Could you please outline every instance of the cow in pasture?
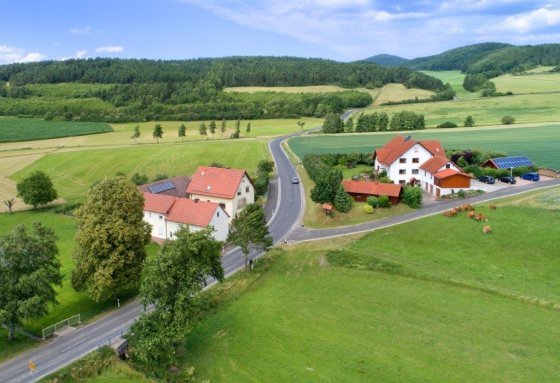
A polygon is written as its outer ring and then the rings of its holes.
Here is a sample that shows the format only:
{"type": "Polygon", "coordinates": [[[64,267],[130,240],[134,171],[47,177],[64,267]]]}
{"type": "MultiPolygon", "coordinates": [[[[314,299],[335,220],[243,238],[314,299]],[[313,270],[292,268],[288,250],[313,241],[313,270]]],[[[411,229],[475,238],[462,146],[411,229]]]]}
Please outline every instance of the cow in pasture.
{"type": "Polygon", "coordinates": [[[492,210],[496,210],[496,206],[494,205],[489,205],[489,209],[492,210]]]}
{"type": "Polygon", "coordinates": [[[473,211],[475,210],[473,206],[470,204],[466,204],[462,205],[462,210],[465,211],[473,211]]]}
{"type": "Polygon", "coordinates": [[[485,225],[482,230],[483,234],[488,234],[492,232],[491,226],[487,225],[485,225]]]}
{"type": "Polygon", "coordinates": [[[473,211],[469,211],[467,214],[467,218],[471,219],[475,217],[475,212],[473,211]]]}
{"type": "Polygon", "coordinates": [[[478,214],[476,214],[475,219],[478,221],[483,222],[487,222],[488,220],[486,216],[484,214],[480,213],[478,214]]]}

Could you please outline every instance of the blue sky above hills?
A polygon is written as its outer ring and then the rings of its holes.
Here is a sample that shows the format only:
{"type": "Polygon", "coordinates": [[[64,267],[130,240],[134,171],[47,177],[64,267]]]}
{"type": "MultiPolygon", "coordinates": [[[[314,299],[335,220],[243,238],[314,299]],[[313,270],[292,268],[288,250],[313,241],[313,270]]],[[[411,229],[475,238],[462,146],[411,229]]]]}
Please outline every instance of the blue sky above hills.
{"type": "Polygon", "coordinates": [[[388,53],[410,58],[438,53],[447,49],[474,43],[495,41],[519,44],[560,43],[560,0],[547,1],[497,0],[400,1],[380,0],[176,0],[21,0],[3,2],[0,26],[0,63],[36,61],[46,59],[101,57],[121,57],[175,59],[240,55],[285,55],[328,58],[345,61],[356,60],[380,53],[388,53]]]}

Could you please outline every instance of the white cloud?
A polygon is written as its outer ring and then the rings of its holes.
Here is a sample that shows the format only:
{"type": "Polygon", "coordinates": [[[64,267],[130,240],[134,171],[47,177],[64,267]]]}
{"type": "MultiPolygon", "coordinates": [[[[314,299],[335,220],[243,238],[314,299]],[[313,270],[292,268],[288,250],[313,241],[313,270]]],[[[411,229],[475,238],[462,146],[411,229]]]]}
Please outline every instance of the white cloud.
{"type": "Polygon", "coordinates": [[[73,28],[69,29],[69,33],[76,35],[84,35],[88,36],[92,34],[92,28],[89,26],[87,26],[83,28],[73,28]]]}
{"type": "Polygon", "coordinates": [[[544,7],[524,14],[516,15],[507,17],[498,27],[502,29],[511,29],[517,32],[524,33],[540,29],[544,27],[548,27],[555,26],[560,24],[560,9],[552,9],[549,7],[544,7]]]}
{"type": "Polygon", "coordinates": [[[99,47],[95,49],[95,52],[102,53],[119,53],[123,51],[125,49],[121,46],[102,46],[104,47],[99,47]]]}
{"type": "Polygon", "coordinates": [[[75,58],[80,59],[85,58],[88,52],[86,51],[88,50],[81,50],[77,52],[76,51],[75,58]]]}
{"type": "Polygon", "coordinates": [[[2,45],[0,45],[0,64],[12,63],[19,62],[23,63],[28,62],[40,61],[46,58],[46,55],[36,52],[26,53],[24,49],[2,45]]]}

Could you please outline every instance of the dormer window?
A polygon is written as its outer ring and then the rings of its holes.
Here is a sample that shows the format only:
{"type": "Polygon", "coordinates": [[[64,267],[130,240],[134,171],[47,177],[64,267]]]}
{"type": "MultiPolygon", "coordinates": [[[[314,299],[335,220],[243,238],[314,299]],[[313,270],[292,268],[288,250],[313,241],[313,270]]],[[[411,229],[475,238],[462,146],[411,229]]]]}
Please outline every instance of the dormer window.
{"type": "Polygon", "coordinates": [[[445,165],[446,169],[450,169],[451,168],[451,164],[449,163],[448,163],[445,165]]]}

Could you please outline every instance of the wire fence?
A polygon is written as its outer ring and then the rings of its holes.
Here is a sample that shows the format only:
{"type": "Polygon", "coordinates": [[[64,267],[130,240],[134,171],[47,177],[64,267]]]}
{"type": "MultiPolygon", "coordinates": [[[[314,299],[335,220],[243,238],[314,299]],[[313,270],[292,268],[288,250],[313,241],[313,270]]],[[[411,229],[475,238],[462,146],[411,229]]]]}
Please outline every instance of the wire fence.
{"type": "Polygon", "coordinates": [[[57,332],[67,327],[75,325],[81,323],[80,313],[69,318],[63,320],[45,328],[41,331],[43,336],[42,339],[44,340],[51,336],[57,332]]]}

